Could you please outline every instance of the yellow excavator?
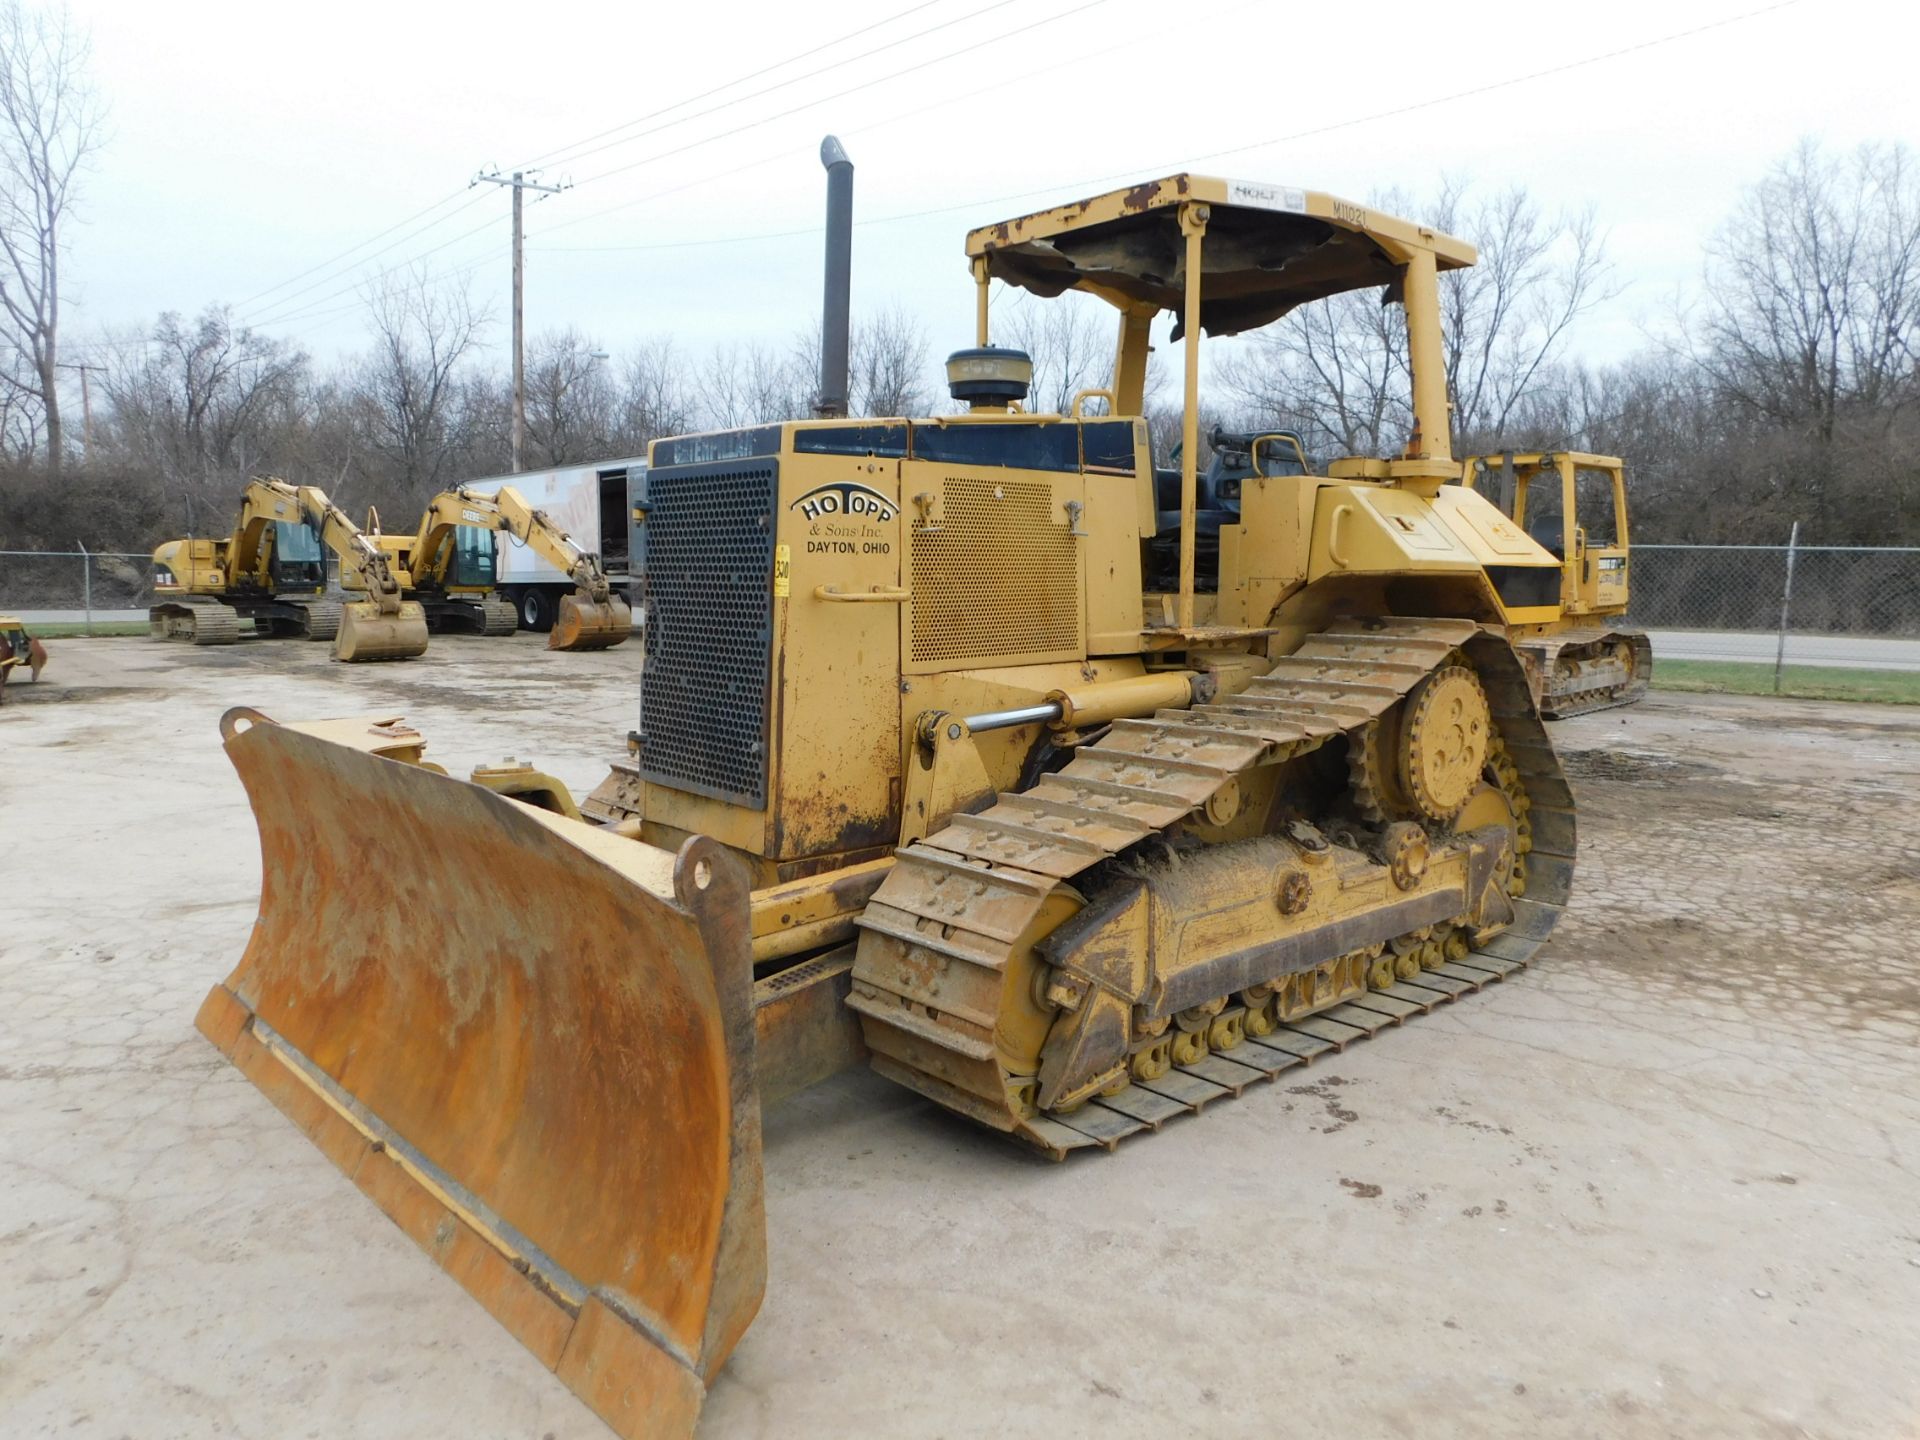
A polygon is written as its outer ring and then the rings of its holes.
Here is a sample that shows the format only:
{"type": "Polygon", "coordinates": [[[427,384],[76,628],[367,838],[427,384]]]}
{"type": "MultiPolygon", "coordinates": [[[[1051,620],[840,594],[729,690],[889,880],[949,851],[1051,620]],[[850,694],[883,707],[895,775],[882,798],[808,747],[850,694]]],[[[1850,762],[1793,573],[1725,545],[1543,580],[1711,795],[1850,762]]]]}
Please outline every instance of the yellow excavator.
{"type": "Polygon", "coordinates": [[[1505,453],[1467,458],[1460,483],[1470,488],[1485,481],[1501,510],[1561,561],[1558,620],[1516,626],[1513,639],[1531,679],[1542,715],[1550,720],[1636,703],[1648,693],[1653,667],[1652,643],[1645,631],[1623,624],[1629,601],[1628,505],[1623,461],[1616,457],[1563,450],[1551,453],[1505,453]]]}
{"type": "Polygon", "coordinates": [[[423,605],[430,629],[495,636],[515,633],[516,607],[495,591],[495,535],[501,533],[532,548],[574,580],[576,591],[562,597],[547,645],[552,650],[598,650],[625,643],[632,631],[631,611],[625,599],[613,591],[597,557],[582,547],[544,511],[534,507],[510,484],[493,493],[462,487],[440,492],[430,503],[414,536],[380,534],[377,512],[369,516],[369,530],[397,570],[407,597],[423,605]]]}
{"type": "Polygon", "coordinates": [[[198,645],[232,644],[240,638],[240,623],[251,620],[256,634],[332,640],[334,657],[345,662],[409,658],[425,652],[429,634],[420,604],[406,599],[385,553],[315,486],[298,486],[274,477],[254,477],[244,488],[238,520],[230,538],[167,540],[153,554],[155,600],[149,611],[150,632],[156,639],[183,639],[198,645]],[[326,550],[339,556],[343,586],[367,593],[368,599],[344,604],[326,597],[326,550]]]}
{"type": "Polygon", "coordinates": [[[1318,192],[1181,173],[972,231],[965,244],[977,295],[977,342],[947,362],[958,415],[792,421],[654,441],[639,515],[648,624],[638,728],[608,778],[583,801],[529,765],[483,765],[462,781],[428,761],[423,734],[394,715],[286,724],[241,706],[221,726],[257,819],[264,858],[260,915],[240,964],[204,1001],[197,1024],[382,1209],[622,1436],[685,1435],[764,1292],[761,1107],[855,1063],[1048,1157],[1108,1149],[1474,994],[1534,960],[1570,896],[1575,809],[1509,632],[1559,618],[1558,561],[1471,488],[1451,452],[1437,281],[1476,255],[1451,236],[1318,192]],[[1407,316],[1414,425],[1399,454],[1248,466],[1202,566],[1196,461],[1201,337],[1239,334],[1356,289],[1379,291],[1407,316]],[[1046,298],[1078,289],[1118,310],[1114,377],[1058,414],[1025,411],[1031,362],[990,342],[988,297],[994,281],[1046,298]],[[1151,326],[1173,314],[1186,376],[1177,511],[1166,535],[1143,408],[1151,326]],[[1155,543],[1172,541],[1171,587],[1150,586],[1155,543]]]}

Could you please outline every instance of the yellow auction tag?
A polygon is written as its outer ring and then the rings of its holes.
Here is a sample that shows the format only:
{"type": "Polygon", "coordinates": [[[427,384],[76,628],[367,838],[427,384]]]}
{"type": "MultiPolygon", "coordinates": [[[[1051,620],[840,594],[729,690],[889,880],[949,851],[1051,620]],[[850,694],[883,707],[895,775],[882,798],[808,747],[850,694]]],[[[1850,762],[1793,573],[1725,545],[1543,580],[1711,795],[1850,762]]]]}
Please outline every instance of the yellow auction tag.
{"type": "Polygon", "coordinates": [[[791,547],[785,544],[777,544],[775,550],[772,593],[777,598],[785,598],[790,596],[791,547]]]}

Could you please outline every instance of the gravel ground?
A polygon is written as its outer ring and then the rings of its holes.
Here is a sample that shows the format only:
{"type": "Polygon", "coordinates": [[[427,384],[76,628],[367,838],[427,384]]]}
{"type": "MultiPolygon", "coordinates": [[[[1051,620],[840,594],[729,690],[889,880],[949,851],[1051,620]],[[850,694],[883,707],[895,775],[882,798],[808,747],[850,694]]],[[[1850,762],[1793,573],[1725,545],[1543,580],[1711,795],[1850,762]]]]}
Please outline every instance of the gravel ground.
{"type": "MultiPolygon", "coordinates": [[[[1553,727],[1580,798],[1583,846],[1575,900],[1543,964],[1524,977],[1105,1155],[1040,1163],[864,1072],[844,1075],[768,1113],[766,1162],[771,1271],[766,1305],[709,1398],[705,1436],[1008,1435],[1912,1436],[1920,1422],[1920,954],[1920,715],[1910,709],[1658,694],[1639,706],[1553,727]]],[[[600,1424],[415,1249],[191,1029],[198,1001],[241,955],[259,885],[253,827],[214,724],[236,702],[287,718],[404,711],[452,767],[513,753],[588,788],[634,718],[635,653],[557,656],[523,638],[443,641],[406,666],[332,666],[322,646],[258,642],[211,653],[129,639],[60,643],[39,686],[8,685],[0,740],[0,1433],[11,1435],[604,1437],[600,1424]]]]}

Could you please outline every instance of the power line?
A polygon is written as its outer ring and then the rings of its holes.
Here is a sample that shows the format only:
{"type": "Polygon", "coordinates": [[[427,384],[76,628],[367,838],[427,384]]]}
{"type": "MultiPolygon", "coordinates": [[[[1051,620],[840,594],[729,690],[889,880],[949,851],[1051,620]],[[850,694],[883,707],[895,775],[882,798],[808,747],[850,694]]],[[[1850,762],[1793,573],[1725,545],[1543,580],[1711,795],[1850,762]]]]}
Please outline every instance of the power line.
{"type": "Polygon", "coordinates": [[[256,328],[268,325],[283,325],[303,318],[312,309],[324,306],[337,299],[360,290],[365,286],[410,267],[429,256],[493,227],[496,222],[488,220],[435,246],[384,268],[368,276],[361,276],[339,289],[289,310],[243,322],[256,328]]]}
{"type": "MultiPolygon", "coordinates": [[[[981,48],[985,45],[1012,38],[1043,25],[1050,24],[1095,6],[1107,3],[1107,0],[1086,0],[1086,2],[1075,8],[1046,18],[1024,27],[1011,31],[1001,32],[981,42],[958,51],[950,52],[913,66],[905,70],[893,71],[831,95],[823,96],[816,99],[749,123],[729,131],[692,141],[658,155],[653,156],[618,167],[588,178],[590,179],[603,179],[610,175],[623,173],[673,156],[732,136],[790,116],[802,111],[841,97],[908,74],[935,64],[964,55],[981,48]]],[[[278,308],[282,312],[278,314],[269,313],[250,323],[263,324],[282,324],[301,318],[302,313],[309,307],[302,306],[290,311],[281,308],[288,302],[296,300],[320,287],[340,278],[340,274],[316,281],[266,308],[270,313],[278,308]]],[[[861,59],[895,45],[917,39],[954,24],[977,18],[981,15],[1009,4],[1015,3],[1015,0],[994,0],[994,3],[969,12],[956,20],[945,22],[941,25],[928,28],[894,42],[890,42],[889,46],[879,47],[853,59],[861,59]]],[[[373,259],[405,244],[408,240],[418,238],[419,235],[469,208],[475,201],[470,200],[467,205],[460,206],[456,210],[409,236],[403,236],[369,255],[363,257],[363,261],[373,259]]],[[[470,230],[440,245],[435,246],[393,266],[388,267],[372,278],[377,279],[401,269],[414,262],[438,251],[476,232],[470,230]]],[[[319,297],[308,303],[310,307],[324,305],[346,291],[341,289],[319,297]]],[[[593,212],[581,219],[587,219],[594,218],[598,214],[607,212],[593,212]]],[[[897,19],[902,15],[913,13],[912,9],[890,18],[897,19]]],[[[729,107],[722,105],[706,113],[713,113],[718,110],[729,107]]],[[[573,221],[567,221],[562,226],[550,227],[556,229],[577,222],[573,221]]],[[[357,288],[361,282],[357,281],[347,289],[357,288]]],[[[390,227],[389,231],[381,233],[386,234],[399,227],[390,227]]],[[[650,195],[644,199],[658,198],[650,195]]],[[[937,3],[937,0],[929,0],[929,3],[937,3]]],[[[918,9],[927,7],[923,6],[912,7],[918,9]]],[[[695,117],[683,117],[684,119],[699,118],[695,117]]],[[[855,31],[855,35],[865,32],[855,31]]],[[[798,79],[810,78],[803,76],[798,79]]],[[[841,39],[852,38],[848,36],[841,39]]],[[[866,27],[870,29],[875,27],[866,27]]]]}
{"type": "MultiPolygon", "coordinates": [[[[857,55],[847,57],[831,65],[790,77],[751,96],[734,99],[692,114],[680,117],[620,139],[579,151],[567,157],[571,161],[576,161],[607,150],[631,143],[648,135],[658,133],[682,124],[730,109],[751,99],[756,100],[816,77],[830,70],[854,65],[905,44],[920,40],[944,30],[975,20],[993,11],[1015,4],[1019,0],[992,0],[992,2],[960,16],[945,21],[909,35],[900,37],[857,55]]],[[[869,85],[881,83],[912,71],[887,72],[865,83],[869,85]]],[[[924,68],[924,64],[954,58],[951,52],[912,68],[924,68]]],[[[613,170],[605,171],[591,178],[598,179],[631,167],[620,167],[613,170]]],[[[808,102],[815,105],[821,101],[808,102]]],[[[781,118],[777,115],[769,118],[781,118]]],[[[766,123],[760,121],[753,124],[766,123]]],[[[838,97],[823,97],[829,99],[838,97]]]]}
{"type": "MultiPolygon", "coordinates": [[[[296,304],[302,296],[339,280],[354,267],[349,268],[317,280],[277,300],[271,302],[252,313],[257,319],[244,315],[240,317],[244,323],[277,323],[271,312],[283,310],[291,304],[297,309],[303,307],[296,304]]],[[[475,195],[464,204],[411,234],[391,242],[361,258],[356,264],[364,264],[418,238],[429,230],[436,228],[476,205],[483,199],[484,195],[475,195]]],[[[483,225],[454,237],[413,257],[415,260],[436,252],[477,231],[483,225]]],[[[405,261],[380,273],[391,273],[392,269],[403,268],[412,261],[405,261]]],[[[308,303],[325,303],[329,295],[308,303]]],[[[354,286],[361,282],[355,281],[354,286]]]]}
{"type": "MultiPolygon", "coordinates": [[[[1085,0],[1082,4],[1010,31],[1002,31],[964,48],[933,57],[916,65],[888,73],[745,124],[597,174],[580,183],[588,183],[639,168],[792,116],[826,103],[909,75],[1068,18],[1105,4],[1109,0],[1085,0]]],[[[569,227],[653,200],[656,196],[648,195],[565,221],[548,228],[549,232],[569,227]]],[[[996,0],[995,8],[1014,0],[996,0]]]]}
{"type": "MultiPolygon", "coordinates": [[[[865,124],[839,130],[841,136],[863,136],[931,112],[965,102],[999,90],[1031,84],[1042,77],[1067,68],[1082,69],[1090,62],[1159,38],[1153,34],[1137,32],[1128,38],[1090,52],[1076,52],[1068,59],[947,96],[911,110],[895,112],[865,124]]],[[[543,253],[605,253],[678,249],[818,234],[818,223],[790,230],[716,239],[594,246],[530,245],[528,249],[543,253]]],[[[786,147],[725,171],[707,172],[684,184],[650,193],[566,222],[566,226],[651,203],[671,195],[792,158],[793,147],[786,147]]],[[[1217,24],[1249,9],[1268,4],[1271,0],[1247,0],[1209,18],[1208,23],[1217,24]]],[[[805,153],[813,153],[809,142],[805,153]]]]}
{"type": "Polygon", "coordinates": [[[237,302],[236,309],[241,309],[318,271],[329,267],[341,259],[437,210],[457,199],[465,191],[456,191],[368,238],[311,267],[277,284],[237,302]]]}
{"type": "Polygon", "coordinates": [[[740,76],[692,96],[534,157],[514,168],[529,170],[538,165],[560,163],[564,159],[581,158],[570,153],[592,143],[714,96],[799,62],[939,4],[945,0],[923,0],[917,4],[763,68],[740,76]]]}
{"type": "MultiPolygon", "coordinates": [[[[1035,189],[890,215],[855,220],[857,226],[885,225],[1001,205],[1012,201],[1053,196],[1085,186],[1104,185],[1149,174],[1175,173],[1195,163],[1265,149],[1399,116],[1577,70],[1708,33],[1799,5],[1802,0],[1780,0],[1773,4],[1550,67],[1393,108],[1344,119],[1310,129],[1187,157],[1180,161],[1062,182],[1035,189]]],[[[746,243],[815,234],[820,227],[814,225],[799,229],[626,246],[590,247],[602,251],[635,251],[746,243]]],[[[564,222],[559,229],[652,200],[649,196],[564,222]]]]}

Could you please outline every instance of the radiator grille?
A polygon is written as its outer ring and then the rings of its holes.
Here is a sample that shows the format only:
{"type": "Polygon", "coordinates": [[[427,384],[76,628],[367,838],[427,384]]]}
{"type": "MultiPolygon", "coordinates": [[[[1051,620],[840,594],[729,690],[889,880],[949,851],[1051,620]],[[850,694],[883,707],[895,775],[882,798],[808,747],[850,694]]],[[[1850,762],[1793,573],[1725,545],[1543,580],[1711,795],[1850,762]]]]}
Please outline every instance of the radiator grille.
{"type": "Polygon", "coordinates": [[[653,469],[646,479],[646,520],[639,530],[644,544],[645,652],[642,685],[642,775],[651,782],[761,808],[766,802],[768,689],[772,620],[771,582],[777,461],[754,460],[653,469]]]}
{"type": "Polygon", "coordinates": [[[944,503],[937,528],[916,526],[912,538],[912,653],[915,662],[1031,660],[1064,652],[1078,656],[1081,648],[1079,546],[1047,484],[950,477],[944,481],[944,503]]]}

